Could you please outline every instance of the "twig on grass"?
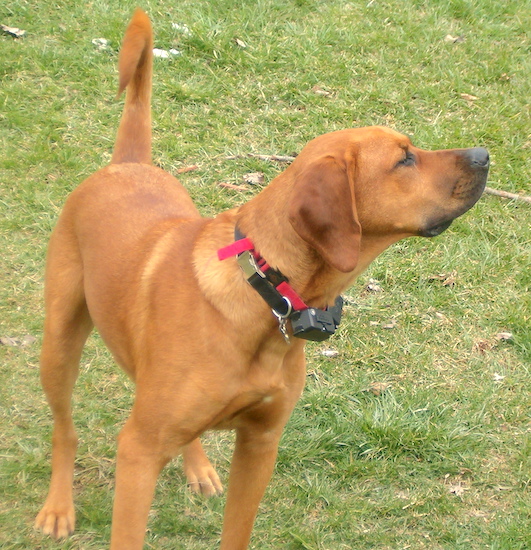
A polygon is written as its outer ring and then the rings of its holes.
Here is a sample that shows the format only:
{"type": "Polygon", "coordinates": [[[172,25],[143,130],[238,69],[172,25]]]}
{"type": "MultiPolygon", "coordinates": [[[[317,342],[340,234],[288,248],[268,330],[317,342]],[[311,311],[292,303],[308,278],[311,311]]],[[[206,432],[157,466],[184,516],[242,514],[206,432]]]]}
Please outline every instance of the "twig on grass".
{"type": "Polygon", "coordinates": [[[239,191],[247,191],[250,190],[246,187],[238,185],[231,184],[226,182],[219,182],[217,185],[221,187],[239,191]]]}
{"type": "Polygon", "coordinates": [[[487,187],[485,189],[485,193],[509,199],[520,200],[526,202],[531,203],[531,196],[520,195],[487,187]]]}
{"type": "Polygon", "coordinates": [[[234,155],[226,157],[225,156],[225,160],[235,160],[243,158],[257,158],[263,160],[269,161],[286,162],[290,162],[294,161],[296,157],[291,156],[273,155],[247,153],[247,154],[238,155],[234,155]]]}
{"type": "Polygon", "coordinates": [[[189,166],[185,166],[178,169],[176,171],[177,174],[181,174],[186,173],[200,169],[198,165],[191,165],[189,166]]]}

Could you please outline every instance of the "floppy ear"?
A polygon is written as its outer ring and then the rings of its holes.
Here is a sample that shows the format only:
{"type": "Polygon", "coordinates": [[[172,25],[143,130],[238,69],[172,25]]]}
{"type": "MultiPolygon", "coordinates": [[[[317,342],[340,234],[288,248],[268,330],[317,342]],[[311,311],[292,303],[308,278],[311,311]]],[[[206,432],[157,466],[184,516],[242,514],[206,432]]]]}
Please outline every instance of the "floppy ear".
{"type": "Polygon", "coordinates": [[[300,237],[314,248],[329,265],[342,272],[350,272],[356,267],[360,249],[361,227],[358,220],[353,194],[346,169],[340,166],[332,156],[327,156],[305,167],[296,179],[289,210],[289,221],[300,237]]]}

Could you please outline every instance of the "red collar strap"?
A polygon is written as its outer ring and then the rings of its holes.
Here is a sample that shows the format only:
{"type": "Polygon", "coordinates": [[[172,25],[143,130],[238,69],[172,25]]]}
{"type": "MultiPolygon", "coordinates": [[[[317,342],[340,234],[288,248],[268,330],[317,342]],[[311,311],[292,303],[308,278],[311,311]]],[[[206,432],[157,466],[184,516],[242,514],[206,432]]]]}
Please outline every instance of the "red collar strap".
{"type": "Polygon", "coordinates": [[[221,261],[235,256],[249,284],[256,290],[269,306],[279,322],[279,328],[288,344],[289,338],[286,328],[287,319],[291,322],[294,336],[308,340],[321,341],[330,337],[335,331],[340,323],[343,303],[341,296],[336,297],[335,305],[325,310],[308,307],[302,299],[289,284],[288,279],[279,271],[270,267],[255,249],[251,240],[247,238],[236,228],[235,233],[235,242],[218,250],[218,257],[221,261]]]}
{"type": "Polygon", "coordinates": [[[218,257],[220,261],[231,257],[238,256],[238,262],[251,286],[262,296],[277,316],[284,318],[289,317],[293,311],[301,311],[309,308],[290,285],[287,278],[279,271],[270,267],[256,250],[251,240],[245,237],[236,228],[235,235],[236,239],[234,243],[218,250],[218,257]]]}

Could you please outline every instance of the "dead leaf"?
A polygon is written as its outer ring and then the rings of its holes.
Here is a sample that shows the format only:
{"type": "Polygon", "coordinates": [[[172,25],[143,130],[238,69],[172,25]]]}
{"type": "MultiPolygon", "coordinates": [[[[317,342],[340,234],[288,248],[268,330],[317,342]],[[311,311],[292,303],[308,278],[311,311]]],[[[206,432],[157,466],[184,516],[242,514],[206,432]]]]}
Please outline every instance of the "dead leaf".
{"type": "Polygon", "coordinates": [[[486,352],[486,351],[490,351],[494,346],[495,348],[495,344],[489,340],[485,339],[480,339],[474,343],[472,350],[475,352],[481,353],[482,354],[486,352]]]}
{"type": "Polygon", "coordinates": [[[381,325],[383,329],[385,329],[389,330],[393,329],[397,326],[397,322],[395,319],[391,319],[388,323],[384,324],[381,325]]]}
{"type": "Polygon", "coordinates": [[[32,344],[36,341],[35,337],[30,335],[26,335],[20,338],[14,337],[16,338],[10,337],[0,337],[0,345],[3,345],[11,347],[24,347],[28,346],[32,344]]]}
{"type": "Polygon", "coordinates": [[[372,382],[367,390],[371,393],[376,396],[379,396],[386,391],[392,387],[391,383],[385,382],[372,382]]]}
{"type": "Polygon", "coordinates": [[[312,92],[316,94],[317,95],[319,95],[327,97],[332,95],[332,92],[321,87],[317,85],[312,88],[312,92]]]}
{"type": "Polygon", "coordinates": [[[472,350],[480,353],[484,353],[493,349],[497,347],[498,343],[502,341],[509,341],[513,339],[513,333],[506,331],[501,331],[491,338],[489,339],[480,339],[474,343],[472,350]]]}
{"type": "Polygon", "coordinates": [[[14,37],[15,38],[22,38],[26,33],[26,31],[15,27],[11,27],[6,25],[0,24],[0,28],[6,33],[14,37]]]}
{"type": "Polygon", "coordinates": [[[457,275],[457,271],[455,270],[449,273],[443,273],[435,275],[432,275],[427,278],[430,280],[437,280],[441,281],[444,286],[454,286],[456,283],[457,275]]]}
{"type": "Polygon", "coordinates": [[[104,38],[96,38],[91,41],[94,46],[99,50],[107,50],[109,47],[109,40],[108,40],[104,38]]]}
{"type": "Polygon", "coordinates": [[[461,98],[471,102],[475,101],[479,99],[478,97],[467,93],[463,93],[459,95],[461,98]]]}
{"type": "Polygon", "coordinates": [[[468,488],[464,486],[461,484],[453,484],[448,486],[448,491],[453,494],[459,497],[463,496],[465,492],[468,488]]]}
{"type": "Polygon", "coordinates": [[[253,185],[263,185],[265,180],[264,175],[264,174],[260,172],[256,172],[254,173],[248,173],[244,175],[243,174],[243,179],[244,183],[250,184],[253,185]]]}
{"type": "Polygon", "coordinates": [[[443,282],[443,285],[446,286],[454,286],[456,283],[457,272],[456,271],[452,271],[443,282]]]}
{"type": "Polygon", "coordinates": [[[481,510],[473,508],[474,509],[469,510],[468,514],[472,517],[477,518],[482,520],[486,523],[490,523],[490,518],[492,518],[493,514],[492,512],[488,512],[481,510]]]}
{"type": "Polygon", "coordinates": [[[248,47],[246,43],[242,40],[238,38],[235,38],[234,41],[238,47],[244,49],[248,47]]]}
{"type": "Polygon", "coordinates": [[[379,282],[375,279],[371,278],[372,279],[369,279],[368,283],[365,288],[367,292],[373,292],[375,293],[382,292],[382,288],[379,282]]]}
{"type": "Polygon", "coordinates": [[[457,36],[453,36],[450,34],[449,34],[443,39],[447,42],[452,43],[461,43],[465,41],[464,36],[459,35],[457,36]]]}

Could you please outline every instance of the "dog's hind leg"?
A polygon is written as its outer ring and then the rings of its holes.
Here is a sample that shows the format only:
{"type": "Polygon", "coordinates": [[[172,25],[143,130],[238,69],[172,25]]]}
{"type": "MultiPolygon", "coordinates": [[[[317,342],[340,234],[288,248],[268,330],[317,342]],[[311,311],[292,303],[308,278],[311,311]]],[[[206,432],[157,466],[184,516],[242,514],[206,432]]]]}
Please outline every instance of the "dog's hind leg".
{"type": "Polygon", "coordinates": [[[205,453],[198,437],[183,448],[183,467],[190,489],[193,491],[210,497],[223,492],[223,488],[220,480],[214,468],[205,453]]]}
{"type": "Polygon", "coordinates": [[[82,266],[76,248],[63,233],[57,232],[50,245],[47,264],[46,289],[46,316],[41,357],[41,381],[53,415],[54,423],[52,446],[52,474],[48,496],[42,509],[36,518],[35,527],[56,538],[66,537],[73,532],[75,522],[72,489],[75,453],[77,446],[77,438],[72,419],[71,406],[72,391],[79,371],[79,362],[83,346],[93,326],[84,298],[82,266]]]}

